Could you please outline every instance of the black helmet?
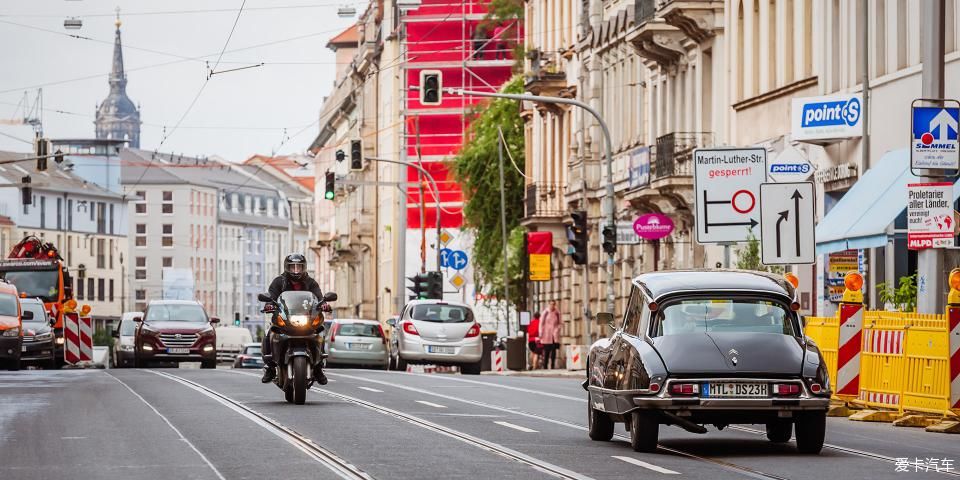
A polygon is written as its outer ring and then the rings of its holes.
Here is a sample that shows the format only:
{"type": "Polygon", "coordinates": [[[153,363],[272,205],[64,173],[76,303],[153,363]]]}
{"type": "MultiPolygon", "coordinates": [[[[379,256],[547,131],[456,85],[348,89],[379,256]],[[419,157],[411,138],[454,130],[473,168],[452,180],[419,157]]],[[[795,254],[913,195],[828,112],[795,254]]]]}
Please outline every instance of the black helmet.
{"type": "Polygon", "coordinates": [[[290,278],[294,280],[300,280],[306,276],[306,260],[304,255],[298,253],[294,253],[287,256],[284,261],[284,273],[290,278]]]}

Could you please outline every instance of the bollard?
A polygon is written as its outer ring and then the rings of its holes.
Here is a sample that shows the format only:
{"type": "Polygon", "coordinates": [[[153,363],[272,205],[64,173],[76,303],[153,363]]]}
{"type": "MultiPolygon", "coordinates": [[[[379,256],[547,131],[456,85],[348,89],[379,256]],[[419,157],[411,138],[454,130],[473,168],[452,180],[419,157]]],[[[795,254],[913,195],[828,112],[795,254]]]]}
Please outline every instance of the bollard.
{"type": "Polygon", "coordinates": [[[950,407],[956,414],[960,415],[960,268],[951,270],[949,277],[950,290],[947,301],[947,313],[949,338],[950,390],[950,407]]]}
{"type": "Polygon", "coordinates": [[[845,401],[854,400],[859,396],[860,370],[860,357],[862,346],[863,318],[863,276],[856,272],[848,272],[844,280],[845,288],[840,307],[838,365],[835,396],[845,401]]]}

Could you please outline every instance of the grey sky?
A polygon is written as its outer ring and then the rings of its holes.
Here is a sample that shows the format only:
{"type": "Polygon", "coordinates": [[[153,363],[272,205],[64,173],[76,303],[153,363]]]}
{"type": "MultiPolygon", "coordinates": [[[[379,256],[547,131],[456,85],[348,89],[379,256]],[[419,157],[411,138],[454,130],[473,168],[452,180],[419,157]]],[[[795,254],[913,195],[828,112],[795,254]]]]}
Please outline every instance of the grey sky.
{"type": "MultiPolygon", "coordinates": [[[[206,59],[213,64],[229,33],[242,0],[166,0],[162,2],[123,0],[2,0],[0,14],[0,119],[10,119],[26,89],[32,101],[38,85],[97,75],[87,79],[43,86],[45,136],[56,138],[93,138],[95,105],[107,96],[114,30],[114,8],[120,6],[128,96],[141,107],[141,148],[154,149],[160,143],[165,125],[169,133],[206,80],[206,59]],[[73,16],[83,18],[83,29],[64,30],[63,19],[73,16]],[[143,15],[137,13],[206,10],[224,11],[143,15]],[[98,41],[71,38],[62,34],[78,34],[98,41]],[[41,31],[2,22],[9,22],[58,32],[41,31]],[[180,61],[182,57],[196,57],[210,55],[200,60],[180,61]],[[171,62],[179,62],[152,68],[137,68],[171,62]],[[173,55],[158,54],[136,48],[165,52],[173,55]],[[57,113],[50,110],[70,111],[79,115],[57,113]]],[[[337,7],[347,4],[361,10],[364,3],[358,0],[290,0],[286,1],[248,0],[218,70],[266,62],[265,66],[213,76],[181,125],[159,149],[163,151],[193,155],[218,155],[236,162],[255,154],[290,153],[304,151],[319,130],[315,124],[282,145],[286,136],[292,136],[316,120],[323,97],[330,92],[335,74],[334,54],[325,47],[328,40],[356,20],[337,16],[337,7]],[[308,35],[314,36],[231,53],[230,50],[308,35]],[[306,5],[314,8],[276,8],[306,5]]],[[[26,139],[33,137],[28,126],[0,125],[0,133],[26,139]]],[[[1,150],[28,151],[31,146],[0,134],[1,150]]]]}

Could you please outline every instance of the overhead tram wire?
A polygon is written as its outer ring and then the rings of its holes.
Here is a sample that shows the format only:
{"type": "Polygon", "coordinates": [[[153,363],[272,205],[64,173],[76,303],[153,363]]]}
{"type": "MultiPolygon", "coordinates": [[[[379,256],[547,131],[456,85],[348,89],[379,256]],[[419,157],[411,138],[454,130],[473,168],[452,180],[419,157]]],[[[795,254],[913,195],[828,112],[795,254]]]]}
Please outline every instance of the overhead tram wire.
{"type": "MultiPolygon", "coordinates": [[[[176,131],[182,122],[193,108],[213,76],[208,75],[191,102],[172,129],[169,134],[165,134],[158,145],[155,150],[158,150],[176,131]]],[[[242,0],[241,5],[237,12],[234,22],[214,65],[212,72],[218,66],[234,33],[240,17],[246,4],[246,0],[242,0]]],[[[147,168],[144,168],[137,180],[129,191],[134,191],[148,171],[149,166],[153,164],[156,157],[152,156],[147,168]]]]}
{"type": "MultiPolygon", "coordinates": [[[[352,1],[354,2],[334,1],[326,3],[317,3],[305,5],[283,5],[267,7],[254,7],[246,8],[245,12],[298,9],[305,9],[339,7],[345,5],[363,6],[364,2],[352,1]]],[[[189,14],[220,13],[234,12],[236,9],[230,9],[222,8],[220,9],[173,10],[168,11],[124,12],[124,16],[180,15],[189,14]]],[[[62,18],[64,15],[42,14],[0,14],[0,18],[4,17],[25,18],[62,18]]],[[[73,17],[80,18],[113,17],[116,13],[95,13],[89,14],[76,15],[73,17]]]]}

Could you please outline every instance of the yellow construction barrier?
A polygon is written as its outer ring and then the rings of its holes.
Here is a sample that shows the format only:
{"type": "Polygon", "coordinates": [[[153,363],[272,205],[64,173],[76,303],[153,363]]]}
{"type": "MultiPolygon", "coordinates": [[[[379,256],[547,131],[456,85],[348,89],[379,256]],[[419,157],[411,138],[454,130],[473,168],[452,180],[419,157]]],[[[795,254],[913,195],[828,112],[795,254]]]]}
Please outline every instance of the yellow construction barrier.
{"type": "Polygon", "coordinates": [[[945,315],[922,315],[913,318],[909,329],[905,352],[904,389],[901,406],[904,411],[940,414],[949,413],[950,383],[949,346],[948,323],[945,315]]]}
{"type": "Polygon", "coordinates": [[[831,317],[805,317],[806,324],[804,331],[806,335],[816,343],[822,354],[826,363],[832,388],[836,388],[835,384],[837,377],[839,342],[839,315],[831,317]]]}

